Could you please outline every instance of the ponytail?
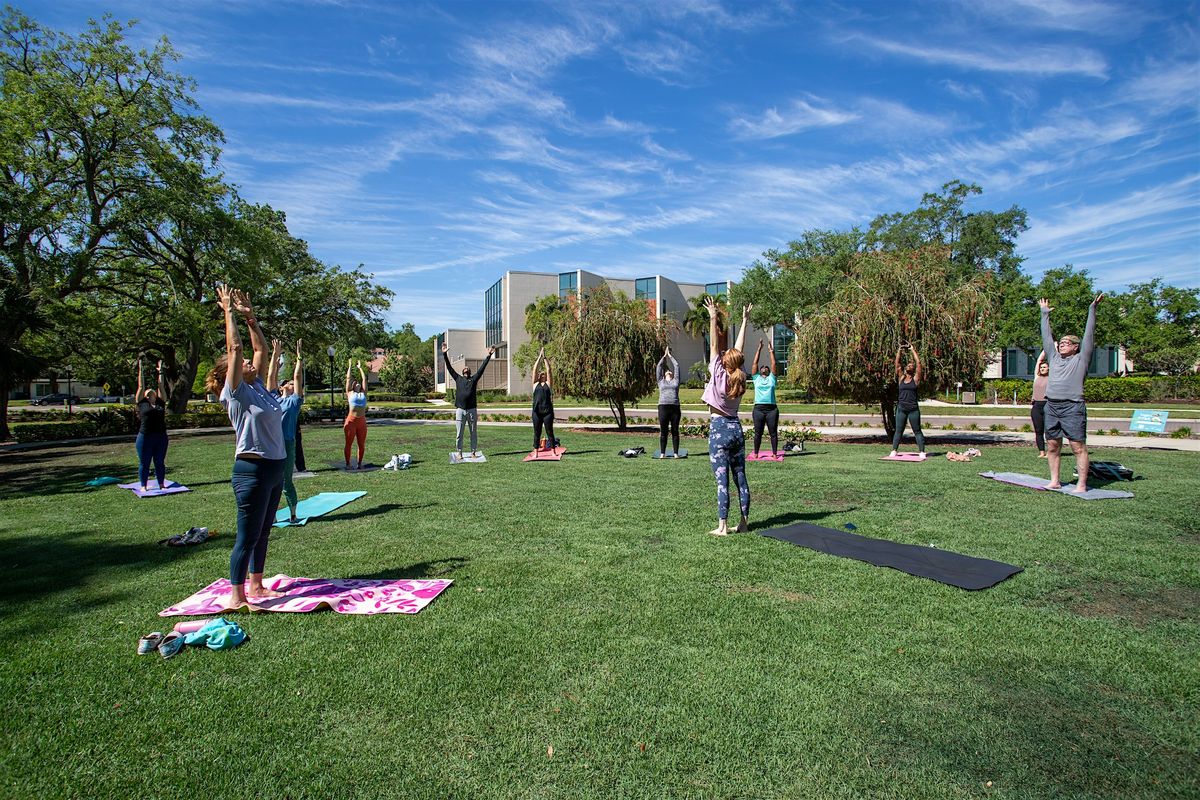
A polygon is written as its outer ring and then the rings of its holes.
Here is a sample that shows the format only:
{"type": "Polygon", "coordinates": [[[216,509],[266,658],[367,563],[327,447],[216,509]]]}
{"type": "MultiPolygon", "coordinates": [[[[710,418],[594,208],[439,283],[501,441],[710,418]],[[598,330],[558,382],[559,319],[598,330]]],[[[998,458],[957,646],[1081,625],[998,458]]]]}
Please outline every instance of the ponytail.
{"type": "Polygon", "coordinates": [[[742,368],[744,361],[744,354],[736,348],[730,348],[720,355],[721,361],[727,373],[726,390],[726,396],[730,399],[736,399],[745,395],[747,382],[745,373],[742,368]]]}

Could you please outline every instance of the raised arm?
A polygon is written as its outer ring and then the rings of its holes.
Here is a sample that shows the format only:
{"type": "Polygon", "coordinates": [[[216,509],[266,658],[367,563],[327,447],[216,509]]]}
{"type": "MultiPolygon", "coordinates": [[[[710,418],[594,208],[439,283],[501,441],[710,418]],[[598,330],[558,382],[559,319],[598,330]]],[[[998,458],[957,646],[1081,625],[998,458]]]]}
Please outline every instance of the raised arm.
{"type": "Polygon", "coordinates": [[[1036,376],[1040,370],[1041,365],[1046,362],[1046,351],[1042,349],[1036,362],[1034,371],[1036,376]]]}
{"type": "Polygon", "coordinates": [[[665,373],[664,365],[668,357],[667,349],[664,352],[657,363],[656,368],[656,382],[660,382],[664,379],[665,373]]]}
{"type": "Polygon", "coordinates": [[[545,360],[546,366],[546,383],[548,387],[552,387],[553,383],[551,362],[548,356],[545,360]]]}
{"type": "Polygon", "coordinates": [[[454,370],[448,357],[448,343],[442,343],[442,356],[449,374],[457,381],[461,376],[454,370]]]}
{"type": "Polygon", "coordinates": [[[748,303],[743,307],[742,321],[734,347],[744,353],[744,341],[749,322],[750,315],[753,305],[748,303]]]}
{"type": "Polygon", "coordinates": [[[293,373],[293,378],[294,392],[296,396],[302,398],[304,393],[304,375],[302,359],[302,340],[298,339],[296,344],[295,361],[293,373]]]}
{"type": "Polygon", "coordinates": [[[344,392],[349,403],[349,395],[351,391],[351,381],[353,361],[349,358],[347,364],[347,369],[344,381],[344,392]]]}
{"type": "Polygon", "coordinates": [[[242,314],[247,324],[250,335],[253,354],[252,361],[258,376],[267,376],[269,367],[267,361],[269,357],[267,340],[261,328],[255,315],[249,295],[244,290],[234,290],[232,295],[237,311],[242,314]]]}
{"type": "Polygon", "coordinates": [[[757,346],[753,360],[751,374],[754,375],[758,373],[760,356],[763,348],[763,341],[761,338],[757,346]]]}
{"type": "Polygon", "coordinates": [[[901,379],[902,375],[901,360],[901,356],[903,349],[903,344],[897,348],[894,363],[894,368],[897,381],[901,379]]]}
{"type": "Polygon", "coordinates": [[[923,376],[923,367],[916,348],[910,342],[909,346],[914,362],[916,369],[915,368],[914,380],[918,383],[920,383],[923,376]]]}
{"type": "Polygon", "coordinates": [[[232,289],[223,284],[217,284],[218,304],[224,312],[225,326],[227,370],[226,375],[226,386],[231,392],[236,390],[242,383],[243,361],[243,346],[235,315],[235,303],[232,289]]]}
{"type": "Polygon", "coordinates": [[[1101,292],[1095,298],[1091,304],[1090,303],[1084,334],[1081,343],[1080,352],[1086,360],[1090,360],[1091,355],[1094,348],[1094,334],[1096,311],[1098,305],[1105,295],[1101,292]]]}
{"type": "Polygon", "coordinates": [[[717,306],[714,298],[710,296],[706,296],[704,302],[709,318],[709,333],[710,351],[708,357],[709,364],[718,357],[717,333],[718,326],[717,313],[717,306]]]}
{"type": "Polygon", "coordinates": [[[542,348],[536,358],[531,370],[531,375],[533,379],[533,382],[536,386],[536,381],[539,367],[544,356],[544,348],[542,348]]]}
{"type": "Polygon", "coordinates": [[[1042,345],[1045,353],[1057,353],[1056,343],[1050,326],[1049,313],[1053,310],[1046,298],[1039,299],[1040,315],[1040,331],[1042,339],[1042,345]]]}
{"type": "Polygon", "coordinates": [[[488,348],[488,354],[474,375],[476,382],[480,379],[483,373],[496,351],[496,347],[495,346],[488,348]]]}
{"type": "Polygon", "coordinates": [[[770,357],[770,368],[772,376],[777,375],[777,364],[773,344],[768,338],[767,343],[768,352],[770,357]]]}
{"type": "Polygon", "coordinates": [[[668,347],[667,356],[670,363],[672,373],[676,381],[680,381],[680,376],[678,363],[668,347]]]}
{"type": "Polygon", "coordinates": [[[277,390],[279,385],[280,355],[281,343],[279,339],[272,339],[271,346],[271,358],[265,385],[268,390],[273,392],[277,390]]]}
{"type": "Polygon", "coordinates": [[[363,393],[365,394],[368,386],[367,377],[361,361],[359,361],[357,365],[360,378],[360,384],[362,387],[363,393]]]}
{"type": "Polygon", "coordinates": [[[166,403],[166,397],[163,374],[163,363],[161,359],[157,363],[157,390],[159,401],[164,404],[166,403]]]}
{"type": "Polygon", "coordinates": [[[139,356],[137,360],[137,371],[138,373],[137,386],[134,403],[135,409],[142,400],[144,395],[143,366],[141,356],[139,356]]]}

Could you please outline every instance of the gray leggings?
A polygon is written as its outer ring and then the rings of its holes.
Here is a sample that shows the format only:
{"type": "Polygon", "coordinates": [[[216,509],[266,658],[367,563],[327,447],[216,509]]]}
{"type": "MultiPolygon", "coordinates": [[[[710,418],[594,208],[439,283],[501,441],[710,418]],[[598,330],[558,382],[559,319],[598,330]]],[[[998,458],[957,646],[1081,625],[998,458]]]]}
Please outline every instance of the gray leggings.
{"type": "Polygon", "coordinates": [[[919,407],[908,411],[902,410],[897,406],[895,414],[895,432],[891,448],[895,450],[899,448],[906,425],[911,425],[920,452],[925,452],[925,440],[921,426],[921,417],[919,407]]]}
{"type": "Polygon", "coordinates": [[[464,423],[469,429],[471,452],[475,452],[478,450],[477,443],[477,409],[456,409],[456,449],[459,453],[463,451],[463,441],[464,423]]]}

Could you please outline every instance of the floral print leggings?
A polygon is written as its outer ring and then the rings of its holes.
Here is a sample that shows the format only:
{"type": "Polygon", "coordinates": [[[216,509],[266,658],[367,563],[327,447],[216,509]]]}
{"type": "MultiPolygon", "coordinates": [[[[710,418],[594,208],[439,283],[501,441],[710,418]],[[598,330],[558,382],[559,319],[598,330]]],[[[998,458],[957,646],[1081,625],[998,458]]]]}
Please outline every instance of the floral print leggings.
{"type": "Polygon", "coordinates": [[[739,492],[741,514],[748,517],[750,506],[750,493],[745,471],[745,442],[742,428],[739,419],[714,416],[710,420],[709,451],[710,461],[717,484],[719,519],[723,521],[727,520],[729,508],[729,474],[731,470],[739,492]]]}

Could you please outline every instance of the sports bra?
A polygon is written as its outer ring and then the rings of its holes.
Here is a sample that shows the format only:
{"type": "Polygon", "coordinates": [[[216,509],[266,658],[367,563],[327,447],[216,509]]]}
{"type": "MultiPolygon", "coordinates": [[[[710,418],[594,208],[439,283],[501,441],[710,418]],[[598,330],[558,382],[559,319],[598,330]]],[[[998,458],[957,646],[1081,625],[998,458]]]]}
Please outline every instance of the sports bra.
{"type": "Polygon", "coordinates": [[[367,397],[365,392],[350,392],[348,396],[349,405],[353,408],[365,408],[367,404],[367,397]]]}

